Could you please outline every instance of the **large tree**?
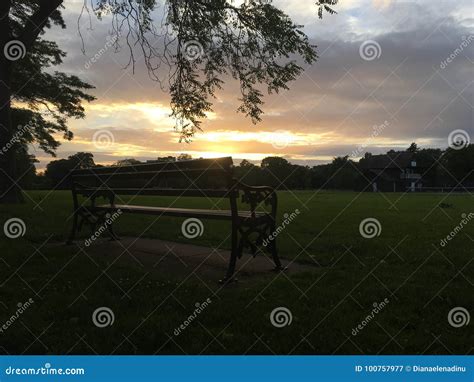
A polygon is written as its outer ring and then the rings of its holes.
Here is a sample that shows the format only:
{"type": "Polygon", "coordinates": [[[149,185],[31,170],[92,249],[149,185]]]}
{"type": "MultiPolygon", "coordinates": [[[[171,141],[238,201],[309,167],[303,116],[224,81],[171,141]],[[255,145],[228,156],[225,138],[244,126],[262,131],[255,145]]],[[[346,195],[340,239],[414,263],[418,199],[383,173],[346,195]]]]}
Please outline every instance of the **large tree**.
{"type": "Polygon", "coordinates": [[[83,102],[95,99],[86,92],[93,87],[75,76],[52,70],[54,66],[60,65],[66,54],[54,42],[43,39],[41,35],[44,28],[48,28],[54,25],[66,27],[58,9],[60,1],[1,0],[0,5],[0,45],[1,49],[0,62],[0,202],[17,202],[21,200],[20,189],[29,173],[21,165],[19,159],[24,157],[29,144],[34,143],[46,153],[54,155],[59,143],[56,137],[58,133],[65,139],[70,140],[73,136],[67,125],[68,118],[84,118],[83,102]]]}
{"type": "MultiPolygon", "coordinates": [[[[232,78],[239,83],[241,104],[238,110],[251,118],[254,124],[261,119],[264,92],[272,93],[283,89],[303,71],[303,63],[310,64],[317,60],[316,47],[310,43],[301,26],[294,23],[286,13],[272,4],[272,0],[248,0],[238,3],[232,0],[84,0],[84,12],[94,13],[100,19],[111,13],[113,39],[118,47],[123,46],[129,49],[130,57],[129,65],[135,66],[135,56],[140,53],[152,78],[158,81],[170,93],[173,116],[182,139],[189,140],[200,127],[201,121],[212,108],[212,98],[225,81],[232,78]]],[[[0,145],[6,145],[13,137],[10,106],[13,93],[11,88],[16,68],[25,54],[29,58],[44,27],[52,23],[63,25],[59,10],[63,0],[0,0],[0,47],[14,53],[20,52],[13,62],[11,53],[0,57],[0,126],[0,145]]],[[[15,199],[12,193],[5,193],[5,189],[14,184],[15,174],[13,154],[9,153],[1,159],[2,185],[0,189],[4,201],[15,199]]],[[[308,1],[308,8],[315,4],[315,11],[321,19],[324,11],[335,13],[331,7],[339,0],[308,1]]]]}

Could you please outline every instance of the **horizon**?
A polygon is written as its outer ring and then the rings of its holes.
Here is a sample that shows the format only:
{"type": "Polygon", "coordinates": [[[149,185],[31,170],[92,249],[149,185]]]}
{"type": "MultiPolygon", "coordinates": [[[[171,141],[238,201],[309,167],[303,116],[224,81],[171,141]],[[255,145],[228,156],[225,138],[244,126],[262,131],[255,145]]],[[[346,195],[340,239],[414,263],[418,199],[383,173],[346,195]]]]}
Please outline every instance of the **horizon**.
{"type": "MultiPolygon", "coordinates": [[[[129,157],[119,158],[115,161],[111,162],[96,162],[94,159],[96,165],[101,166],[114,166],[118,161],[125,160],[138,160],[143,164],[145,164],[167,156],[172,157],[176,160],[179,155],[189,155],[191,156],[190,160],[201,159],[214,159],[228,157],[230,156],[234,161],[234,165],[239,166],[242,161],[247,161],[257,166],[260,166],[263,159],[271,157],[277,157],[285,159],[291,164],[295,165],[313,167],[332,163],[334,159],[347,156],[348,160],[358,163],[364,156],[354,156],[350,154],[339,156],[335,156],[327,161],[321,161],[321,163],[315,163],[309,164],[305,161],[299,161],[295,159],[290,160],[283,155],[271,155],[265,156],[260,159],[254,159],[235,157],[221,153],[216,153],[215,155],[205,156],[194,156],[187,152],[181,152],[179,153],[170,153],[163,157],[148,158],[146,157],[142,159],[134,157],[129,157]]],[[[374,156],[381,155],[386,155],[389,151],[400,152],[408,152],[408,146],[399,150],[390,149],[385,152],[376,153],[365,150],[364,153],[369,153],[374,156]]],[[[438,149],[444,152],[451,147],[421,147],[417,145],[418,150],[431,149],[438,149]]],[[[37,173],[42,174],[44,173],[45,168],[37,168],[37,173]]],[[[66,158],[53,158],[52,161],[64,159],[68,159],[66,158]]]]}

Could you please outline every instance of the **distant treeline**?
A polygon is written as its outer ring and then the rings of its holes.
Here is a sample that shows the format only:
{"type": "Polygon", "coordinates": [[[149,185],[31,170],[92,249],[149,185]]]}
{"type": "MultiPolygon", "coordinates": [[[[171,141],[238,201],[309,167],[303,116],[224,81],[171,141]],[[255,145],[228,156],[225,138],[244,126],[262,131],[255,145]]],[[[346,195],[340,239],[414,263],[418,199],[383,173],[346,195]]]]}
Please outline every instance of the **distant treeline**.
{"type": "MultiPolygon", "coordinates": [[[[355,190],[371,190],[364,163],[373,155],[367,152],[364,157],[357,161],[353,160],[348,156],[334,158],[331,163],[313,166],[305,166],[293,164],[282,157],[268,157],[263,159],[258,166],[245,159],[235,167],[235,176],[244,182],[251,185],[268,185],[278,189],[291,189],[295,190],[314,189],[355,190]]],[[[460,150],[449,148],[445,150],[437,149],[420,149],[413,143],[406,151],[412,151],[423,180],[423,187],[474,187],[474,144],[460,150]]],[[[27,189],[61,189],[68,188],[65,179],[69,171],[73,169],[101,166],[96,164],[92,153],[81,152],[64,159],[51,161],[43,174],[36,174],[33,164],[35,159],[26,156],[20,166],[26,170],[22,186],[27,189]],[[28,171],[28,162],[30,166],[28,171]]],[[[156,159],[156,161],[174,161],[192,159],[188,154],[182,154],[176,158],[171,156],[156,159]]],[[[118,161],[113,165],[120,166],[144,163],[131,158],[118,161]]]]}

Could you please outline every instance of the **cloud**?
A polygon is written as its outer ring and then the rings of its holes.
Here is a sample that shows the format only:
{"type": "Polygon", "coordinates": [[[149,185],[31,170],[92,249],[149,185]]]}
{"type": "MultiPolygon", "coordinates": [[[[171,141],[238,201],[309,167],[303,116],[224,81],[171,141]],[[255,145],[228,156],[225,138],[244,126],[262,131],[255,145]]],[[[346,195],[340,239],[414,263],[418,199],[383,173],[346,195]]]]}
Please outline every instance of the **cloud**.
{"type": "Polygon", "coordinates": [[[71,121],[71,127],[78,137],[75,141],[65,143],[59,151],[59,157],[81,150],[95,151],[91,143],[93,131],[105,128],[114,132],[117,146],[107,152],[99,152],[98,156],[108,162],[126,157],[148,158],[182,152],[206,156],[229,152],[236,157],[254,159],[269,155],[283,155],[296,162],[319,163],[338,155],[347,155],[370,137],[374,127],[389,121],[389,127],[371,142],[368,149],[373,152],[407,147],[414,140],[421,145],[446,147],[449,131],[463,129],[474,135],[472,124],[474,92],[472,73],[474,41],[469,37],[473,35],[472,3],[465,0],[441,6],[436,2],[425,0],[414,2],[361,0],[340,2],[338,15],[325,17],[322,21],[317,20],[316,13],[308,11],[308,4],[297,0],[276,1],[298,22],[305,23],[305,30],[318,47],[319,61],[306,69],[305,73],[291,85],[290,91],[266,97],[264,122],[256,126],[237,112],[239,90],[236,83],[227,78],[224,90],[218,93],[213,115],[203,123],[204,133],[199,133],[192,144],[179,143],[169,115],[169,95],[155,82],[150,79],[141,61],[133,74],[131,68],[123,69],[129,59],[126,51],[116,53],[109,48],[87,70],[86,63],[107,44],[108,23],[95,20],[91,30],[83,19],[83,34],[87,55],[80,53],[81,41],[77,35],[78,4],[66,8],[67,34],[54,29],[45,36],[56,41],[69,53],[61,69],[78,75],[95,85],[98,101],[86,107],[87,119],[80,121],[71,121]],[[359,48],[366,39],[376,41],[380,48],[379,56],[370,61],[361,57],[359,48]],[[291,142],[282,150],[276,150],[271,141],[281,131],[287,131],[291,142]],[[454,54],[447,65],[442,64],[454,54]]]}

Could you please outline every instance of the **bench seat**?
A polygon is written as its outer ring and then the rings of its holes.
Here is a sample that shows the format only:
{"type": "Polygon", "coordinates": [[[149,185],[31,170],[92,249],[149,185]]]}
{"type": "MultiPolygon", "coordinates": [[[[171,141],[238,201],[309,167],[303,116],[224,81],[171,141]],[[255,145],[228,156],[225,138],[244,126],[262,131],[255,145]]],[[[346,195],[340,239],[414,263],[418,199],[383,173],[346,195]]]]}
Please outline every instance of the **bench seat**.
{"type": "MultiPolygon", "coordinates": [[[[116,211],[120,209],[123,212],[139,214],[160,215],[166,216],[187,217],[198,217],[223,220],[232,220],[232,210],[193,209],[160,207],[156,207],[133,205],[121,205],[117,204],[113,206],[106,204],[95,207],[96,210],[109,211],[116,211]]],[[[244,221],[252,219],[252,211],[239,210],[237,213],[239,219],[244,221]]],[[[270,215],[264,212],[255,212],[255,216],[253,219],[271,219],[270,215]]]]}

